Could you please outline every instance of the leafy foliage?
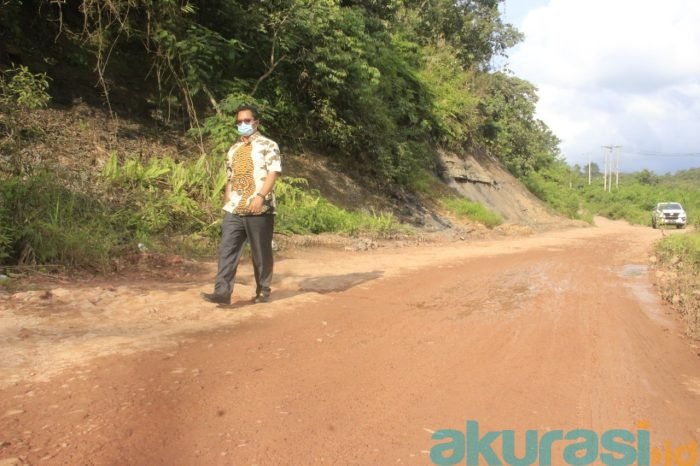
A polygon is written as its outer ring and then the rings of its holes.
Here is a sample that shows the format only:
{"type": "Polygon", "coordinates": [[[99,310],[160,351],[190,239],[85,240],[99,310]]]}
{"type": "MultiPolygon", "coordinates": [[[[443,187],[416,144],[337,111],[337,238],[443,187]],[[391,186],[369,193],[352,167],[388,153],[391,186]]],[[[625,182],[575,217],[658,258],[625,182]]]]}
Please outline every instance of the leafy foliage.
{"type": "Polygon", "coordinates": [[[4,112],[8,112],[15,108],[27,110],[45,107],[48,103],[50,98],[47,92],[49,84],[46,73],[32,74],[26,66],[14,66],[0,75],[0,109],[4,112]]]}
{"type": "Polygon", "coordinates": [[[521,34],[500,19],[497,0],[429,1],[269,0],[248,3],[238,0],[163,0],[81,0],[74,2],[54,2],[47,0],[24,0],[7,9],[1,19],[8,27],[0,37],[14,43],[26,40],[11,24],[28,27],[27,11],[39,12],[30,25],[42,35],[60,39],[58,46],[42,39],[47,55],[56,55],[59,60],[87,53],[107,104],[112,109],[111,94],[139,80],[140,95],[154,109],[150,114],[167,125],[179,116],[198,138],[215,137],[215,150],[223,151],[222,135],[231,133],[233,103],[257,103],[263,109],[265,127],[273,138],[289,146],[313,146],[342,160],[346,165],[387,182],[410,186],[420,169],[433,170],[437,144],[461,151],[485,147],[519,177],[542,168],[557,159],[557,141],[542,123],[534,118],[535,91],[531,84],[503,73],[489,73],[492,58],[502,54],[521,39],[521,34]]]}
{"type": "Polygon", "coordinates": [[[225,180],[225,172],[219,166],[215,177],[212,173],[211,162],[205,155],[193,162],[177,162],[170,158],[157,159],[153,158],[144,164],[136,158],[127,159],[120,165],[116,155],[112,156],[103,173],[108,185],[108,197],[116,204],[121,204],[121,210],[130,214],[123,220],[138,238],[149,238],[157,236],[188,235],[194,234],[206,236],[214,240],[218,232],[215,219],[213,206],[216,199],[222,196],[225,180]]]}
{"type": "Polygon", "coordinates": [[[566,164],[560,162],[542,170],[538,171],[534,171],[528,174],[524,181],[529,190],[539,198],[546,202],[558,212],[570,218],[581,218],[587,220],[592,220],[592,216],[589,215],[582,210],[582,201],[580,193],[571,189],[572,180],[578,177],[566,164]]]}
{"type": "MultiPolygon", "coordinates": [[[[235,137],[235,109],[242,103],[255,104],[262,110],[262,129],[280,144],[285,152],[304,147],[328,154],[347,170],[377,179],[385,185],[400,185],[415,190],[426,190],[426,173],[435,172],[437,151],[446,148],[464,155],[475,149],[500,159],[517,177],[531,177],[533,186],[552,182],[544,172],[559,163],[558,140],[534,114],[537,97],[533,85],[509,74],[490,70],[493,57],[504,55],[522,36],[500,18],[498,7],[502,0],[258,0],[162,0],[0,0],[0,41],[25,51],[22,61],[31,65],[13,85],[3,85],[4,114],[19,114],[21,106],[44,104],[49,80],[58,88],[84,93],[87,86],[74,86],[66,76],[82,76],[82,84],[97,82],[104,105],[114,115],[149,117],[157,124],[188,131],[198,142],[202,153],[191,160],[159,159],[113,155],[98,183],[106,183],[92,205],[73,211],[57,203],[60,215],[83,222],[78,212],[103,209],[94,217],[115,228],[110,250],[137,241],[197,243],[197,237],[206,248],[216,237],[223,172],[220,161],[235,137]]],[[[279,228],[288,232],[369,231],[380,235],[397,227],[390,215],[371,212],[348,213],[331,205],[297,179],[278,183],[280,199],[279,228]]],[[[19,243],[38,248],[15,229],[0,228],[0,245],[6,260],[17,260],[19,243]]],[[[19,168],[7,178],[20,187],[35,179],[18,180],[19,168]]],[[[35,252],[35,257],[64,261],[61,254],[35,252]]],[[[0,206],[0,215],[17,220],[7,207],[0,206]]],[[[65,185],[67,197],[84,188],[65,185]]],[[[21,154],[20,146],[13,146],[9,153],[21,154]]],[[[55,178],[55,189],[61,188],[61,178],[55,178]]],[[[573,203],[560,207],[571,212],[573,203]]]]}
{"type": "Polygon", "coordinates": [[[534,117],[537,98],[534,86],[526,81],[500,73],[496,73],[485,77],[489,81],[488,86],[490,96],[482,101],[481,108],[486,117],[482,130],[487,144],[513,174],[519,177],[524,177],[532,172],[544,169],[561,159],[558,148],[559,141],[543,122],[534,117]]]}
{"type": "Polygon", "coordinates": [[[23,158],[23,141],[41,133],[41,129],[35,126],[27,113],[31,110],[45,107],[51,99],[48,93],[49,79],[45,73],[32,74],[26,66],[13,66],[8,70],[0,73],[0,154],[3,158],[0,162],[0,169],[8,169],[18,174],[28,171],[32,168],[23,158]],[[5,159],[6,154],[9,154],[9,163],[5,159]]]}
{"type": "Polygon", "coordinates": [[[421,2],[416,2],[411,13],[413,30],[421,42],[435,45],[444,42],[450,45],[457,51],[455,56],[465,68],[474,66],[484,69],[488,68],[492,57],[502,54],[521,40],[522,35],[510,25],[502,23],[497,7],[499,0],[470,0],[464,1],[442,0],[429,0],[421,2]]]}

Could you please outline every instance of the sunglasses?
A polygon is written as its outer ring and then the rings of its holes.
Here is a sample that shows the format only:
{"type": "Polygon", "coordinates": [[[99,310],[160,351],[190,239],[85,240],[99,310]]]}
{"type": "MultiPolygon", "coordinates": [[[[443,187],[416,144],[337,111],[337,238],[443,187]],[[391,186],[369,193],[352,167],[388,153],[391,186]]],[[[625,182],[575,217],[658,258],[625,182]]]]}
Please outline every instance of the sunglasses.
{"type": "Polygon", "coordinates": [[[245,118],[247,119],[237,120],[236,119],[236,124],[249,124],[256,120],[249,118],[245,118]]]}

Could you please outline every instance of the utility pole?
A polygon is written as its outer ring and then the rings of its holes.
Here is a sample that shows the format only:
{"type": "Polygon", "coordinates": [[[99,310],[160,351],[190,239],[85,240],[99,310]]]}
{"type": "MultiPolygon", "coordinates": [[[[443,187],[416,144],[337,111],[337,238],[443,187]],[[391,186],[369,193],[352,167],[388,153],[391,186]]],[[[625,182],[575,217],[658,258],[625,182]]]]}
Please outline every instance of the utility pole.
{"type": "Polygon", "coordinates": [[[616,189],[619,187],[619,152],[616,159],[614,157],[614,150],[622,148],[620,145],[605,145],[601,147],[604,149],[605,162],[604,191],[611,192],[612,184],[612,173],[615,169],[616,189]]]}
{"type": "Polygon", "coordinates": [[[591,155],[589,152],[588,171],[588,185],[591,185],[591,155]]]}
{"type": "Polygon", "coordinates": [[[602,146],[603,150],[604,160],[604,191],[608,190],[607,184],[608,176],[608,151],[606,151],[606,146],[602,146]]]}
{"type": "MultiPolygon", "coordinates": [[[[618,150],[617,154],[616,163],[616,189],[618,189],[619,185],[619,165],[620,157],[620,153],[618,150]]],[[[620,149],[623,147],[619,145],[618,146],[614,146],[615,149],[620,149]]]]}

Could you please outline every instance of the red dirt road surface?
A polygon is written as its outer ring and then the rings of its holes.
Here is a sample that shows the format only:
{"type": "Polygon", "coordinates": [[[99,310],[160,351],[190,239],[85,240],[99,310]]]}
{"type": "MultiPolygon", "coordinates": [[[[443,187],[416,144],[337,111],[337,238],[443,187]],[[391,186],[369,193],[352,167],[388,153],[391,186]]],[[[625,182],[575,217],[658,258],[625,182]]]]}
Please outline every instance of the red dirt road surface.
{"type": "MultiPolygon", "coordinates": [[[[431,438],[441,428],[466,432],[466,421],[478,421],[480,439],[490,431],[514,430],[517,456],[525,455],[525,432],[590,429],[601,436],[610,429],[626,429],[636,436],[627,444],[637,449],[641,431],[649,431],[652,464],[700,464],[700,347],[685,337],[682,324],[657,297],[648,265],[650,246],[661,234],[653,229],[600,220],[597,226],[494,241],[466,242],[367,251],[303,250],[277,260],[272,302],[258,306],[244,303],[253,293],[251,266],[242,264],[232,306],[220,307],[200,301],[199,291],[210,291],[214,269],[175,282],[87,283],[0,296],[0,464],[73,465],[432,465],[430,450],[446,441],[431,438]]],[[[564,464],[563,449],[574,441],[561,441],[552,447],[552,464],[564,464]]],[[[499,438],[490,446],[502,460],[502,444],[499,438]]],[[[589,464],[603,464],[598,456],[589,464]]]]}

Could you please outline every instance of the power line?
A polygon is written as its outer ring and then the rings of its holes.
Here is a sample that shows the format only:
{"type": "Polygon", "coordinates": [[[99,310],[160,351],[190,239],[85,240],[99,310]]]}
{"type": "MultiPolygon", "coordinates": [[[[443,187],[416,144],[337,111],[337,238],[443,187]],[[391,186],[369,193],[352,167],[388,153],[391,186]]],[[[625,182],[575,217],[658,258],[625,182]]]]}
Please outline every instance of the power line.
{"type": "MultiPolygon", "coordinates": [[[[648,157],[700,157],[700,152],[666,152],[643,150],[624,150],[620,153],[625,156],[634,155],[648,157]]],[[[579,154],[591,157],[590,156],[590,152],[579,154]]],[[[608,146],[603,146],[601,147],[605,148],[608,146]]]]}
{"type": "Polygon", "coordinates": [[[700,157],[700,152],[678,153],[668,153],[653,151],[624,151],[623,154],[628,155],[635,155],[649,157],[700,157]]]}

